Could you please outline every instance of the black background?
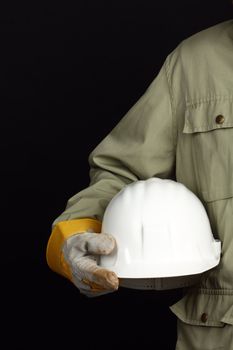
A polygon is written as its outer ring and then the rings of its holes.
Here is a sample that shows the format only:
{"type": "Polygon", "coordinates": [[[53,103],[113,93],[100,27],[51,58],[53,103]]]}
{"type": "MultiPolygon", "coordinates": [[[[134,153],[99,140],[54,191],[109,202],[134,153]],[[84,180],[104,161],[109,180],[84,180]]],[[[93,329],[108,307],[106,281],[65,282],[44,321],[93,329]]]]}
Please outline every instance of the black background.
{"type": "Polygon", "coordinates": [[[174,349],[176,336],[176,318],[167,308],[180,297],[180,291],[160,292],[141,292],[122,289],[118,292],[101,298],[88,299],[80,295],[72,284],[48,269],[45,260],[45,251],[53,220],[64,210],[67,200],[89,184],[89,169],[87,158],[90,152],[115,125],[143,93],[158,72],[165,58],[182,40],[199,31],[215,24],[232,18],[232,1],[161,1],[85,0],[68,2],[44,1],[16,2],[8,1],[0,4],[1,44],[0,87],[1,91],[1,189],[1,225],[2,319],[6,326],[4,332],[7,336],[8,348],[23,349],[47,347],[62,348],[61,344],[66,341],[66,348],[112,348],[114,343],[118,348],[140,346],[153,347],[153,349],[174,349]]]}

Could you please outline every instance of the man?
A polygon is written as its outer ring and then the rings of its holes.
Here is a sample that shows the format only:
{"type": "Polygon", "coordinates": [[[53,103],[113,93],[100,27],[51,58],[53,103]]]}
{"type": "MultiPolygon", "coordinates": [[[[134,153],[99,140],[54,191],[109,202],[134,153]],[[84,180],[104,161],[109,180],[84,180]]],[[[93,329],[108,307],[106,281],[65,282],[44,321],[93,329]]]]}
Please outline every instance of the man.
{"type": "Polygon", "coordinates": [[[174,179],[184,184],[199,197],[205,206],[210,220],[214,236],[222,241],[222,254],[220,264],[203,277],[200,284],[188,289],[184,297],[170,307],[178,319],[178,336],[176,350],[186,350],[233,349],[233,200],[233,149],[232,145],[233,135],[233,20],[229,20],[206,29],[182,41],[167,57],[159,73],[143,95],[114,128],[90,154],[89,159],[91,180],[89,186],[69,199],[65,211],[53,222],[52,230],[47,249],[47,262],[52,269],[68,278],[78,287],[81,292],[89,296],[96,296],[117,290],[119,282],[115,274],[100,267],[97,263],[99,254],[108,254],[114,249],[115,243],[114,239],[106,233],[98,234],[101,229],[101,223],[106,206],[115,194],[124,186],[131,182],[152,177],[169,178],[174,179]]]}

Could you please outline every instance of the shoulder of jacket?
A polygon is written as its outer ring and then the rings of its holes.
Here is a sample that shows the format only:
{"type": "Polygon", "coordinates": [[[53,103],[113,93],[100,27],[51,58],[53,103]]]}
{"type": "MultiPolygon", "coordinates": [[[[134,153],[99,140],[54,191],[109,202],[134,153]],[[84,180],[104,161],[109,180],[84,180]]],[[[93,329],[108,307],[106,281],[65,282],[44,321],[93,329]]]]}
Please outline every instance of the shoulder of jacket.
{"type": "Polygon", "coordinates": [[[181,60],[184,64],[185,62],[190,63],[195,59],[205,59],[206,55],[211,56],[211,51],[216,50],[216,46],[221,46],[223,41],[227,38],[233,43],[233,19],[224,21],[202,30],[196,33],[181,41],[177,46],[168,56],[168,60],[174,61],[181,60]]]}

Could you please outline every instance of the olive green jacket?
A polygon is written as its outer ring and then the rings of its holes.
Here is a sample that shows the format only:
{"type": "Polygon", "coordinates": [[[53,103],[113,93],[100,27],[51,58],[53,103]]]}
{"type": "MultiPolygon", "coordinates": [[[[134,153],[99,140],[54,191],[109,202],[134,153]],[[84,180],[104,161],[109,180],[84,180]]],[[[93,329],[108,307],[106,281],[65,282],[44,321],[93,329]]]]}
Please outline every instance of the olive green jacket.
{"type": "Polygon", "coordinates": [[[229,20],[206,29],[182,41],[167,57],[158,74],[142,96],[113,129],[89,155],[90,173],[90,185],[69,199],[65,211],[52,223],[52,231],[47,248],[47,262],[53,270],[70,278],[69,270],[64,261],[61,251],[61,245],[67,237],[90,226],[100,233],[101,223],[106,206],[114,195],[124,186],[131,182],[152,177],[171,178],[183,183],[201,199],[207,211],[215,238],[221,239],[222,245],[222,253],[220,264],[205,275],[200,284],[187,290],[183,298],[170,308],[183,321],[190,324],[221,327],[227,323],[233,325],[233,20],[229,20]]]}

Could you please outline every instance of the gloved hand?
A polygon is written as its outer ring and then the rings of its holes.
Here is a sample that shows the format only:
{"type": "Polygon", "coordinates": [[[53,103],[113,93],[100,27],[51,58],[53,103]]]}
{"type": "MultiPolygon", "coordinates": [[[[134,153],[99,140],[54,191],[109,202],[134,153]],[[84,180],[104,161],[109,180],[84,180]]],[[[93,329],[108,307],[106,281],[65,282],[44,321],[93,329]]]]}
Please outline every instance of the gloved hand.
{"type": "Polygon", "coordinates": [[[98,296],[118,290],[119,282],[116,274],[113,272],[98,266],[98,261],[101,254],[107,255],[113,251],[116,243],[114,237],[106,233],[96,233],[90,229],[82,233],[76,234],[68,238],[63,245],[63,255],[71,270],[73,282],[78,288],[82,294],[91,297],[98,296]]]}

